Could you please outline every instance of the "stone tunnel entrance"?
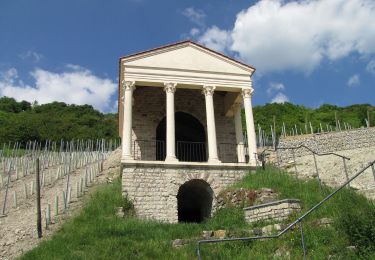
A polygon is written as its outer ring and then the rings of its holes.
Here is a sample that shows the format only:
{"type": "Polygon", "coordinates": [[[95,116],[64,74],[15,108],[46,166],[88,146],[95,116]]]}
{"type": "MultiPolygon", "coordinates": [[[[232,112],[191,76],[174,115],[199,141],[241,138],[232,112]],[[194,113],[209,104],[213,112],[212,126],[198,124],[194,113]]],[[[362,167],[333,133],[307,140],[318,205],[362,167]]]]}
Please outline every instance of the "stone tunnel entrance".
{"type": "Polygon", "coordinates": [[[202,180],[195,179],[187,182],[182,185],[179,189],[177,197],[178,205],[178,222],[192,222],[199,223],[211,216],[212,205],[213,199],[213,192],[209,184],[202,180]]]}

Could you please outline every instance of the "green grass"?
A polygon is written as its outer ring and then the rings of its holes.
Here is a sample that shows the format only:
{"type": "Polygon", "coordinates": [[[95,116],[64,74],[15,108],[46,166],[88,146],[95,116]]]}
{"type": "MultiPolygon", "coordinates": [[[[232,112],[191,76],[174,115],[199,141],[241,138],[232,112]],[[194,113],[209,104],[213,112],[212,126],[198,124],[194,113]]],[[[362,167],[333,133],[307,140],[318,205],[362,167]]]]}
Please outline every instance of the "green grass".
{"type": "MultiPolygon", "coordinates": [[[[227,229],[231,235],[246,235],[246,230],[253,228],[244,222],[242,209],[234,208],[223,209],[217,212],[214,217],[201,224],[167,224],[154,221],[144,221],[131,216],[121,219],[115,216],[116,207],[123,205],[120,180],[112,184],[104,185],[91,195],[79,215],[64,224],[60,230],[49,239],[43,242],[36,248],[25,254],[21,259],[190,259],[195,258],[196,241],[201,235],[203,230],[227,229]],[[183,239],[192,239],[189,244],[180,248],[172,248],[171,241],[178,238],[183,239]]],[[[327,259],[328,255],[336,256],[332,259],[368,258],[375,257],[373,251],[365,251],[356,254],[345,248],[353,243],[341,224],[343,219],[351,212],[356,216],[366,216],[375,212],[374,205],[363,197],[346,189],[316,212],[309,216],[304,223],[305,236],[309,259],[327,259]],[[334,218],[336,224],[328,228],[314,226],[313,220],[322,217],[329,217],[334,218]]],[[[271,258],[277,250],[288,251],[292,259],[302,259],[301,243],[299,230],[295,229],[278,239],[253,242],[238,242],[209,245],[203,245],[201,252],[203,259],[266,259],[271,258]]],[[[279,192],[281,198],[296,198],[303,201],[304,211],[322,199],[330,190],[324,186],[321,190],[315,181],[309,181],[305,182],[296,180],[286,174],[273,169],[267,169],[247,176],[234,187],[257,188],[266,187],[275,189],[279,192]]]]}

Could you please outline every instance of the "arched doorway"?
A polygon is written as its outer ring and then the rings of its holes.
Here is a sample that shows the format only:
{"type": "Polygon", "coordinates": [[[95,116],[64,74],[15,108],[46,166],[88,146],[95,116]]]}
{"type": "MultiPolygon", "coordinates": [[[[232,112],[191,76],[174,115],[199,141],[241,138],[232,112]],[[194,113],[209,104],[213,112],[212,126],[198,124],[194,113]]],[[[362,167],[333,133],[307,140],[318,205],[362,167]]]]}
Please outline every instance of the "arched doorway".
{"type": "Polygon", "coordinates": [[[178,222],[192,222],[199,223],[211,216],[212,205],[213,199],[213,192],[210,186],[207,182],[198,179],[194,179],[187,182],[182,185],[179,189],[177,197],[178,207],[178,222]]]}
{"type": "MultiPolygon", "coordinates": [[[[197,118],[187,113],[181,112],[175,112],[175,129],[176,151],[176,157],[181,161],[185,161],[200,162],[207,161],[206,146],[206,136],[204,127],[197,118]]],[[[157,126],[156,131],[156,160],[164,160],[166,153],[165,149],[166,133],[166,118],[164,117],[157,126]]]]}

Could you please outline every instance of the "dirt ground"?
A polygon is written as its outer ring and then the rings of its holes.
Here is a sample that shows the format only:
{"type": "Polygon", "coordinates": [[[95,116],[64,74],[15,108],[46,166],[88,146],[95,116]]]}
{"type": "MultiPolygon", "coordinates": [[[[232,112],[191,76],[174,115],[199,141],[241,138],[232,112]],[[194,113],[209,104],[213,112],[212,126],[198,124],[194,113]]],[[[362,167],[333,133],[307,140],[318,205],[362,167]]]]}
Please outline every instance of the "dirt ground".
{"type": "MultiPolygon", "coordinates": [[[[103,171],[98,174],[85,189],[84,195],[77,198],[77,183],[85,174],[85,168],[79,169],[70,174],[71,192],[71,202],[68,209],[64,212],[63,191],[66,190],[67,176],[57,180],[53,180],[53,175],[51,174],[51,180],[47,180],[48,184],[41,189],[41,200],[42,216],[43,236],[42,240],[37,238],[36,221],[36,198],[34,194],[25,198],[24,191],[25,183],[30,190],[30,184],[35,178],[35,174],[28,175],[16,181],[11,182],[10,194],[8,194],[8,204],[5,217],[0,217],[0,259],[13,259],[36,246],[43,240],[46,239],[63,224],[65,220],[78,212],[81,207],[83,199],[93,190],[97,184],[112,181],[120,171],[120,158],[121,152],[119,148],[108,156],[103,165],[103,171]],[[47,204],[50,204],[51,212],[51,223],[46,230],[45,216],[47,204]],[[17,190],[17,208],[13,208],[13,190],[17,190]],[[59,215],[55,216],[55,201],[56,195],[59,197],[58,202],[59,215]]],[[[0,195],[4,196],[4,191],[2,190],[0,195]]]]}

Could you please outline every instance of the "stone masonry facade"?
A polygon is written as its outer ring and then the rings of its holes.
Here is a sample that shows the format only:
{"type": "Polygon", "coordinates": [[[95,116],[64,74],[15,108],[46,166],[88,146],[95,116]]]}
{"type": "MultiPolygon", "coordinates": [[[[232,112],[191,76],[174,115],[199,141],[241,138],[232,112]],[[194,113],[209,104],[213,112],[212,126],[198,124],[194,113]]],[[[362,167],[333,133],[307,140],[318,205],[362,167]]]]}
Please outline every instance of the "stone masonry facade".
{"type": "Polygon", "coordinates": [[[148,219],[153,219],[165,222],[174,223],[178,222],[177,196],[180,186],[189,181],[197,179],[205,181],[209,185],[213,192],[212,208],[211,213],[215,212],[217,205],[216,199],[219,193],[225,188],[241,179],[250,171],[250,167],[238,166],[223,166],[201,165],[184,165],[152,164],[136,163],[134,164],[124,164],[122,175],[122,192],[124,197],[126,197],[133,203],[137,216],[148,219]]]}
{"type": "Polygon", "coordinates": [[[282,221],[287,219],[292,214],[301,210],[301,204],[299,200],[295,199],[285,199],[255,206],[244,208],[245,216],[245,220],[249,223],[260,221],[265,221],[270,220],[275,221],[282,221]]]}
{"type": "MultiPolygon", "coordinates": [[[[292,149],[278,149],[285,147],[296,147],[302,145],[302,144],[319,153],[326,153],[354,149],[375,146],[375,127],[365,128],[355,129],[338,132],[334,132],[318,134],[288,137],[280,139],[277,152],[280,161],[290,160],[293,158],[292,149]]],[[[304,148],[294,149],[295,156],[298,157],[311,154],[311,152],[304,148]]]]}
{"type": "MultiPolygon", "coordinates": [[[[145,146],[143,142],[137,142],[137,140],[146,140],[148,141],[156,139],[156,130],[158,125],[166,114],[166,94],[162,88],[137,86],[133,95],[134,99],[133,110],[133,128],[132,139],[135,144],[133,148],[136,152],[135,154],[139,156],[144,153],[156,152],[151,146],[152,142],[147,143],[145,146]]],[[[214,96],[214,106],[216,129],[218,149],[220,157],[220,149],[226,149],[226,155],[233,161],[236,157],[236,138],[235,134],[234,117],[225,117],[224,104],[224,92],[215,91],[214,96]],[[232,152],[232,154],[227,154],[232,152]]],[[[205,98],[201,90],[189,89],[177,89],[175,93],[175,112],[184,112],[189,114],[199,120],[207,134],[206,108],[205,105],[205,98]]],[[[149,154],[147,157],[151,160],[154,156],[149,154]]],[[[141,159],[136,156],[136,159],[141,159]]]]}

